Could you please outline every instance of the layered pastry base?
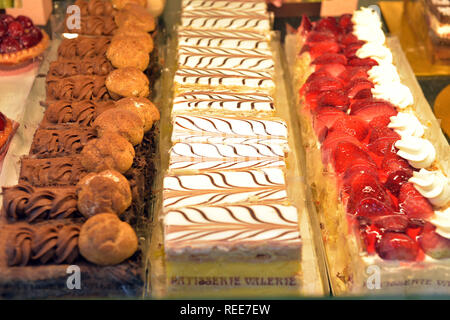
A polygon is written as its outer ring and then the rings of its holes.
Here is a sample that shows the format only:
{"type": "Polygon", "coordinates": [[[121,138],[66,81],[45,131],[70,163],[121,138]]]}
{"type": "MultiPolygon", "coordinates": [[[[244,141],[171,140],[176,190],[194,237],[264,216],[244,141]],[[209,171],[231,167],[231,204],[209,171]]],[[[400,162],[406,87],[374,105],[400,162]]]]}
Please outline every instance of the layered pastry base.
{"type": "Polygon", "coordinates": [[[301,255],[302,243],[299,226],[300,211],[289,198],[286,182],[286,159],[289,154],[288,129],[285,120],[278,118],[273,95],[275,89],[275,63],[270,44],[270,20],[264,1],[187,1],[182,2],[181,26],[178,31],[177,69],[175,73],[175,95],[172,107],[172,147],[169,153],[169,166],[163,182],[162,225],[163,229],[167,293],[172,296],[266,296],[299,294],[301,285],[301,255]]]}
{"type": "Polygon", "coordinates": [[[153,183],[157,168],[159,109],[148,99],[157,75],[152,73],[158,60],[153,57],[154,43],[151,33],[155,28],[155,21],[143,7],[131,3],[120,10],[113,9],[110,1],[96,0],[80,0],[76,2],[84,13],[78,35],[62,41],[58,51],[58,59],[50,64],[46,80],[46,108],[43,119],[34,135],[29,154],[21,158],[19,180],[16,185],[3,186],[3,202],[1,214],[0,296],[31,297],[75,295],[90,296],[114,296],[125,295],[138,296],[143,293],[144,269],[142,248],[146,246],[148,225],[152,221],[153,183]],[[68,267],[73,264],[80,267],[83,279],[83,290],[69,290],[66,284],[68,267]],[[125,40],[134,45],[121,47],[125,40]]]}
{"type": "Polygon", "coordinates": [[[450,186],[448,167],[448,145],[438,148],[439,141],[428,140],[431,121],[420,117],[412,93],[401,81],[390,49],[386,46],[379,16],[374,10],[364,8],[351,15],[344,15],[338,18],[324,18],[312,24],[305,16],[298,31],[298,56],[295,74],[304,147],[306,148],[308,182],[311,187],[322,228],[323,237],[327,251],[333,288],[337,294],[390,292],[395,293],[437,292],[448,293],[448,288],[442,285],[449,276],[450,242],[448,228],[449,224],[450,186]]]}

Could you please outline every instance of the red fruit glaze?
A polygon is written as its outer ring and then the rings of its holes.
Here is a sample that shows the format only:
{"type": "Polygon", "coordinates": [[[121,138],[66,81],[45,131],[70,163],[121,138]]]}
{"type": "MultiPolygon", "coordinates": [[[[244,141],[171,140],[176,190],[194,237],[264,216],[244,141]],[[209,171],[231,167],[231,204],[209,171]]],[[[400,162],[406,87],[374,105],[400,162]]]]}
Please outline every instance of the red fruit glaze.
{"type": "MultiPolygon", "coordinates": [[[[370,104],[360,108],[355,111],[354,105],[353,103],[350,107],[352,115],[356,115],[360,117],[367,122],[371,121],[375,118],[381,116],[388,116],[388,117],[397,115],[397,111],[391,104],[387,102],[380,103],[376,103],[370,104]]],[[[364,99],[367,100],[369,99],[364,99]]]]}
{"type": "Polygon", "coordinates": [[[34,25],[31,19],[28,17],[22,15],[18,15],[15,20],[21,24],[25,30],[28,29],[29,29],[34,26],[34,25]]]}
{"type": "Polygon", "coordinates": [[[324,91],[319,94],[317,98],[317,107],[334,107],[345,112],[348,108],[350,102],[345,93],[341,90],[336,90],[334,91],[324,91]]]}
{"type": "Polygon", "coordinates": [[[343,14],[339,19],[338,24],[342,31],[342,32],[347,33],[351,31],[352,31],[353,27],[352,19],[352,15],[350,14],[343,14]]]}
{"type": "Polygon", "coordinates": [[[305,15],[303,15],[302,18],[301,23],[298,29],[298,30],[300,34],[304,34],[312,30],[312,24],[309,18],[305,15]]]}
{"type": "Polygon", "coordinates": [[[346,57],[344,55],[340,54],[327,52],[319,56],[312,61],[312,64],[321,65],[325,64],[334,63],[345,65],[346,65],[347,61],[346,57]]]}
{"type": "Polygon", "coordinates": [[[1,111],[0,114],[0,131],[4,131],[6,124],[6,119],[3,113],[1,111]]]}
{"type": "Polygon", "coordinates": [[[399,203],[400,210],[404,212],[410,219],[419,220],[425,220],[429,218],[434,215],[434,212],[430,202],[417,191],[412,183],[408,182],[401,186],[398,199],[399,203]]]}
{"type": "Polygon", "coordinates": [[[13,37],[13,38],[17,39],[23,35],[24,33],[24,28],[21,23],[17,21],[12,21],[8,26],[8,32],[9,36],[13,37]]]}
{"type": "Polygon", "coordinates": [[[378,63],[376,60],[369,58],[360,59],[362,58],[353,58],[348,61],[348,65],[351,66],[365,66],[372,67],[378,65],[378,63]]]}
{"type": "Polygon", "coordinates": [[[387,127],[390,122],[390,117],[386,115],[382,115],[374,118],[369,122],[369,127],[372,128],[383,127],[387,127]]]}
{"type": "Polygon", "coordinates": [[[353,181],[350,182],[349,195],[347,206],[347,212],[355,215],[355,211],[361,200],[366,199],[375,199],[388,206],[390,206],[391,202],[388,194],[387,194],[377,176],[370,173],[366,172],[354,175],[353,181]]]}
{"type": "Polygon", "coordinates": [[[311,31],[313,32],[309,32],[306,41],[306,43],[317,42],[329,41],[329,40],[333,41],[337,38],[336,37],[333,33],[325,31],[326,32],[311,31]]]}
{"type": "Polygon", "coordinates": [[[419,247],[417,243],[407,235],[402,233],[387,232],[383,234],[383,235],[376,245],[376,250],[382,259],[393,260],[414,261],[418,255],[419,251],[419,247]]]}
{"type": "Polygon", "coordinates": [[[366,79],[362,78],[356,78],[352,80],[351,80],[346,87],[348,92],[348,96],[350,99],[354,99],[360,91],[367,89],[370,91],[374,86],[372,82],[366,79]]]}
{"type": "Polygon", "coordinates": [[[340,77],[338,76],[344,72],[345,72],[346,68],[344,65],[337,63],[331,63],[327,64],[319,65],[320,69],[319,67],[318,71],[325,72],[327,73],[327,75],[335,78],[340,77]]]}
{"type": "Polygon", "coordinates": [[[409,224],[409,221],[405,214],[393,214],[389,215],[376,217],[372,219],[375,225],[383,231],[402,232],[404,232],[407,228],[409,224]]]}
{"type": "Polygon", "coordinates": [[[7,26],[4,22],[0,21],[0,40],[1,42],[1,38],[5,36],[7,32],[7,26]]]}
{"type": "Polygon", "coordinates": [[[392,172],[387,178],[385,183],[385,187],[394,195],[398,197],[400,190],[402,185],[408,182],[409,178],[413,177],[412,176],[412,172],[405,170],[400,170],[398,171],[392,172]]]}
{"type": "Polygon", "coordinates": [[[305,91],[306,93],[311,92],[316,92],[329,91],[338,90],[343,88],[342,82],[338,80],[331,77],[318,77],[305,85],[305,91]]]}
{"type": "Polygon", "coordinates": [[[450,239],[445,238],[435,232],[436,228],[432,224],[426,223],[423,230],[422,234],[418,237],[418,241],[421,247],[426,254],[436,259],[441,259],[450,258],[450,239]]]}
{"type": "Polygon", "coordinates": [[[370,163],[372,160],[368,154],[362,149],[358,146],[350,142],[339,142],[336,146],[332,153],[333,164],[336,172],[341,173],[345,172],[351,165],[357,162],[361,159],[370,163]]]}
{"type": "Polygon", "coordinates": [[[11,15],[5,14],[0,14],[0,21],[4,22],[7,26],[8,25],[15,20],[11,15]]]}
{"type": "Polygon", "coordinates": [[[340,31],[337,24],[336,18],[332,17],[327,17],[318,21],[315,26],[314,30],[319,31],[330,31],[334,33],[334,34],[338,34],[340,31]]]}
{"type": "Polygon", "coordinates": [[[11,53],[19,51],[21,48],[19,41],[16,40],[16,39],[9,37],[5,38],[4,38],[0,45],[0,53],[11,53]]]}

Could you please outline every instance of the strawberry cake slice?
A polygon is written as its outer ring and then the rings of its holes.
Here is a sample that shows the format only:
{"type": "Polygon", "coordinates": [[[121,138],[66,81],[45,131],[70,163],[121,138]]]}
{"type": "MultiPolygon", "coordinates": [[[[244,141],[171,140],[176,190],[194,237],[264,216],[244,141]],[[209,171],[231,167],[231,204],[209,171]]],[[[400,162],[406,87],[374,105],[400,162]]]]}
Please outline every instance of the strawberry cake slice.
{"type": "Polygon", "coordinates": [[[419,117],[412,92],[404,85],[395,65],[392,53],[385,43],[386,39],[379,16],[373,9],[363,8],[351,14],[347,14],[337,18],[327,17],[313,23],[305,16],[297,32],[298,53],[294,79],[297,89],[300,120],[307,161],[307,174],[321,225],[329,262],[333,288],[337,294],[360,293],[380,288],[385,292],[402,293],[429,292],[450,293],[450,287],[441,285],[450,278],[450,196],[449,151],[448,144],[438,149],[429,134],[429,121],[419,117]]]}

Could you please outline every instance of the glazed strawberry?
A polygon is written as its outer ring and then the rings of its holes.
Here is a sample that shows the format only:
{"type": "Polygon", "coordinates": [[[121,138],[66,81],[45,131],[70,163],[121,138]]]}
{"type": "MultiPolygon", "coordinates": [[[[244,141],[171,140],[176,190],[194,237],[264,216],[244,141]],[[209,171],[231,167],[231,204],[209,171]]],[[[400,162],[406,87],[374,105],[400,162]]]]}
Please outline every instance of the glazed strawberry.
{"type": "Polygon", "coordinates": [[[327,41],[323,42],[314,42],[304,45],[300,53],[301,54],[305,52],[309,52],[310,55],[314,58],[319,56],[325,53],[337,53],[340,51],[340,47],[338,43],[334,41],[327,41]]]}
{"type": "Polygon", "coordinates": [[[21,44],[23,48],[30,48],[36,45],[39,41],[34,35],[30,34],[26,34],[19,38],[21,44]]]}
{"type": "Polygon", "coordinates": [[[383,234],[381,238],[378,242],[376,246],[376,250],[380,257],[387,260],[393,260],[414,261],[419,253],[419,246],[415,241],[405,234],[401,233],[392,232],[388,232],[383,234]]]}
{"type": "Polygon", "coordinates": [[[393,215],[380,216],[372,218],[373,223],[379,228],[383,231],[402,232],[404,232],[407,228],[409,224],[409,221],[406,215],[402,214],[391,214],[393,215]]]}
{"type": "Polygon", "coordinates": [[[348,168],[345,172],[342,177],[343,183],[343,191],[347,192],[347,193],[351,192],[351,185],[354,179],[362,174],[367,174],[371,175],[377,180],[378,180],[378,176],[377,169],[376,165],[372,162],[368,162],[364,163],[360,162],[362,163],[355,164],[348,168]]]}
{"type": "Polygon", "coordinates": [[[4,38],[4,36],[7,32],[7,26],[4,22],[0,21],[0,41],[3,36],[4,38]]]}
{"type": "Polygon", "coordinates": [[[341,117],[345,117],[345,113],[339,109],[332,107],[319,107],[314,110],[315,114],[315,119],[322,122],[329,128],[333,125],[335,121],[341,117]]]}
{"type": "Polygon", "coordinates": [[[412,177],[412,173],[406,170],[399,170],[394,172],[390,173],[386,180],[385,185],[386,189],[387,189],[394,195],[398,197],[400,190],[402,185],[408,182],[408,180],[412,177]]]}
{"type": "Polygon", "coordinates": [[[345,65],[346,65],[347,61],[346,57],[344,55],[330,52],[328,52],[319,56],[312,61],[312,64],[321,65],[325,64],[334,63],[345,65]]]}
{"type": "Polygon", "coordinates": [[[4,24],[8,25],[15,20],[11,15],[5,14],[0,14],[0,22],[1,20],[4,24]]]}
{"type": "MultiPolygon", "coordinates": [[[[359,116],[364,120],[369,123],[371,121],[375,118],[381,116],[389,116],[389,117],[397,115],[396,109],[388,102],[377,102],[373,103],[369,103],[361,107],[355,111],[355,106],[353,103],[350,107],[350,111],[351,110],[350,114],[359,116]]],[[[363,99],[366,100],[372,100],[370,99],[363,99]]]]}
{"type": "Polygon", "coordinates": [[[10,53],[19,51],[21,48],[20,44],[16,39],[9,37],[3,39],[0,45],[0,53],[10,53]]]}
{"type": "Polygon", "coordinates": [[[347,141],[344,141],[337,144],[332,153],[332,161],[336,172],[341,173],[345,172],[348,168],[348,167],[357,162],[361,159],[365,162],[370,162],[371,160],[370,156],[362,149],[359,146],[347,141]]]}
{"type": "Polygon", "coordinates": [[[20,23],[17,21],[12,21],[8,26],[8,32],[9,36],[10,36],[17,39],[17,38],[21,37],[24,33],[24,28],[21,23],[20,23]]]}
{"type": "Polygon", "coordinates": [[[353,116],[345,115],[347,116],[337,119],[336,121],[330,129],[332,131],[340,131],[352,136],[356,137],[360,142],[367,136],[368,132],[368,127],[366,123],[362,120],[357,117],[353,116]]]}
{"type": "Polygon", "coordinates": [[[337,63],[331,63],[327,64],[320,65],[316,66],[319,67],[318,71],[322,70],[322,71],[326,72],[329,76],[336,78],[346,70],[346,68],[344,65],[337,63]]]}
{"type": "MultiPolygon", "coordinates": [[[[387,207],[391,207],[392,204],[389,196],[386,192],[377,176],[374,175],[368,172],[364,172],[353,176],[353,181],[350,182],[349,193],[349,198],[347,204],[347,212],[353,214],[357,213],[356,212],[357,207],[363,199],[374,199],[378,201],[387,207]]],[[[372,205],[376,205],[377,203],[372,203],[372,205]]],[[[366,206],[371,204],[367,203],[366,206]]]]}
{"type": "Polygon", "coordinates": [[[329,106],[334,107],[345,112],[348,108],[350,102],[343,90],[336,90],[332,91],[324,91],[319,94],[317,98],[317,107],[325,107],[329,106]]]}
{"type": "Polygon", "coordinates": [[[398,198],[400,210],[406,214],[410,219],[419,220],[424,220],[430,218],[434,213],[433,209],[429,201],[424,197],[417,191],[412,183],[408,182],[401,186],[398,198]]]}
{"type": "MultiPolygon", "coordinates": [[[[337,131],[331,132],[329,131],[321,147],[322,155],[322,159],[325,164],[331,161],[333,157],[333,153],[339,143],[347,142],[353,144],[359,147],[359,148],[363,148],[362,144],[354,137],[349,135],[342,132],[337,131]]],[[[345,172],[345,169],[341,170],[345,172]]]]}
{"type": "Polygon", "coordinates": [[[345,71],[341,73],[339,77],[345,81],[349,82],[353,80],[354,79],[359,79],[359,78],[363,79],[367,79],[368,77],[367,71],[368,71],[370,67],[362,66],[350,66],[352,67],[347,66],[345,71]]]}
{"type": "Polygon", "coordinates": [[[355,42],[346,46],[343,51],[344,55],[349,59],[357,57],[356,56],[356,52],[361,48],[364,43],[359,42],[355,42]]]}
{"type": "Polygon", "coordinates": [[[319,69],[313,72],[307,79],[305,83],[309,83],[319,78],[327,77],[331,77],[331,76],[327,69],[321,68],[319,68],[319,69]]]}
{"type": "Polygon", "coordinates": [[[382,233],[376,226],[372,224],[373,225],[363,225],[361,230],[360,231],[362,237],[363,237],[366,247],[367,252],[370,254],[374,254],[375,252],[375,247],[377,242],[381,239],[382,233]]]}
{"type": "Polygon", "coordinates": [[[386,153],[381,163],[381,169],[385,172],[389,174],[396,171],[401,170],[406,170],[411,172],[412,175],[412,169],[408,162],[394,153],[386,153]]]}
{"type": "Polygon", "coordinates": [[[28,17],[22,15],[18,15],[15,20],[21,24],[25,30],[32,28],[34,25],[31,19],[28,17]]]}
{"type": "Polygon", "coordinates": [[[369,145],[369,150],[380,156],[382,156],[388,152],[394,153],[395,149],[394,145],[396,141],[400,139],[400,135],[394,131],[387,127],[375,127],[371,132],[369,140],[370,144],[369,145]]]}
{"type": "Polygon", "coordinates": [[[366,79],[362,78],[358,78],[351,80],[347,86],[347,92],[349,99],[353,99],[357,96],[359,92],[366,89],[370,91],[374,86],[372,82],[366,79]]]}
{"type": "Polygon", "coordinates": [[[351,44],[354,43],[359,43],[364,44],[364,41],[359,40],[353,33],[348,33],[342,37],[341,42],[342,44],[346,46],[351,44]]]}
{"type": "Polygon", "coordinates": [[[372,128],[383,127],[387,127],[390,122],[390,117],[386,115],[382,115],[372,119],[369,123],[369,127],[372,128]]]}
{"type": "Polygon", "coordinates": [[[305,85],[305,91],[306,93],[311,92],[316,92],[329,91],[338,90],[343,88],[342,82],[338,80],[331,77],[319,77],[305,85]]]}
{"type": "Polygon", "coordinates": [[[368,219],[372,220],[377,217],[390,215],[394,214],[394,213],[389,203],[383,202],[378,200],[374,198],[367,198],[360,200],[355,209],[354,213],[356,216],[368,218],[368,219]]]}
{"type": "Polygon", "coordinates": [[[334,33],[335,34],[339,34],[339,29],[337,23],[336,18],[332,17],[327,17],[318,21],[316,25],[315,26],[314,30],[319,31],[330,31],[334,33]]]}
{"type": "Polygon", "coordinates": [[[323,32],[313,31],[309,33],[308,34],[306,41],[308,43],[313,42],[317,42],[330,41],[328,40],[334,41],[336,37],[333,33],[327,31],[323,32]]]}
{"type": "Polygon", "coordinates": [[[362,58],[353,58],[348,61],[348,65],[351,66],[367,66],[372,67],[378,65],[378,62],[375,60],[370,58],[366,58],[360,59],[362,58]]]}
{"type": "Polygon", "coordinates": [[[352,16],[351,14],[343,14],[339,19],[339,23],[338,21],[339,26],[344,33],[348,33],[349,32],[353,29],[352,16]]]}
{"type": "Polygon", "coordinates": [[[450,258],[450,239],[445,238],[435,232],[436,228],[432,224],[426,223],[422,232],[418,239],[419,244],[426,254],[436,259],[443,259],[450,258]]]}
{"type": "Polygon", "coordinates": [[[328,128],[324,122],[320,120],[315,119],[313,124],[314,130],[316,134],[318,141],[321,143],[325,140],[328,133],[328,128]]]}
{"type": "Polygon", "coordinates": [[[30,35],[34,37],[35,41],[40,42],[42,40],[43,36],[43,35],[40,29],[36,27],[32,27],[29,32],[30,35]]]}

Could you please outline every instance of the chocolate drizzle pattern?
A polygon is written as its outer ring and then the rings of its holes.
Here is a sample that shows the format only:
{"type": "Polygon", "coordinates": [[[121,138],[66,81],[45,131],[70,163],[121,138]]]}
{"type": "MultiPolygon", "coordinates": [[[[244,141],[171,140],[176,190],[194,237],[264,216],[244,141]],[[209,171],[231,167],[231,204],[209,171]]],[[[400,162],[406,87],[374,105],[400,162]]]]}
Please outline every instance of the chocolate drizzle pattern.
{"type": "Polygon", "coordinates": [[[230,14],[223,10],[224,15],[220,15],[220,13],[205,12],[201,13],[201,11],[196,11],[192,14],[183,14],[181,21],[181,26],[185,28],[212,30],[210,29],[229,30],[252,30],[262,32],[268,32],[270,29],[270,22],[267,16],[261,15],[237,16],[233,13],[230,14]]]}
{"type": "Polygon", "coordinates": [[[274,67],[274,62],[270,55],[255,49],[240,49],[218,48],[190,47],[183,46],[179,48],[179,65],[189,68],[218,68],[231,69],[235,68],[239,69],[260,70],[272,70],[274,67]]]}
{"type": "Polygon", "coordinates": [[[178,31],[179,43],[180,46],[196,46],[205,47],[228,48],[253,49],[257,49],[270,54],[269,46],[266,35],[254,32],[238,31],[225,31],[219,30],[215,31],[182,29],[178,31]]]}
{"type": "Polygon", "coordinates": [[[266,12],[266,4],[261,1],[250,1],[246,0],[240,1],[229,1],[217,0],[213,1],[209,0],[184,0],[182,3],[183,8],[186,10],[193,10],[214,9],[235,10],[239,12],[250,12],[255,11],[263,13],[266,12]]]}
{"type": "Polygon", "coordinates": [[[295,207],[276,204],[268,205],[237,205],[221,206],[187,207],[168,211],[165,216],[165,229],[166,247],[168,251],[187,247],[196,248],[220,246],[225,247],[233,247],[239,245],[260,245],[299,246],[301,241],[299,232],[297,211],[295,207]]]}
{"type": "Polygon", "coordinates": [[[79,256],[78,241],[80,230],[80,226],[76,224],[48,224],[37,226],[22,226],[15,228],[12,232],[11,240],[7,248],[8,266],[24,266],[36,262],[40,264],[70,264],[76,260],[79,256]]]}
{"type": "Polygon", "coordinates": [[[6,216],[9,221],[25,221],[32,223],[44,220],[53,219],[76,218],[81,216],[77,208],[77,201],[76,192],[74,187],[69,187],[65,188],[61,187],[54,188],[54,187],[37,188],[32,186],[27,183],[22,183],[15,186],[3,188],[3,206],[6,216]]]}
{"type": "Polygon", "coordinates": [[[46,82],[47,86],[47,99],[52,100],[71,100],[75,101],[88,100],[103,101],[113,99],[111,100],[116,100],[120,97],[109,92],[105,84],[106,76],[93,76],[77,75],[65,78],[56,78],[48,75],[46,82]]]}
{"type": "Polygon", "coordinates": [[[93,59],[99,56],[106,56],[106,52],[108,48],[112,38],[106,37],[90,37],[78,36],[77,38],[71,39],[63,39],[58,49],[58,54],[59,58],[72,59],[77,59],[81,60],[86,59],[93,59]]]}
{"type": "Polygon", "coordinates": [[[205,159],[200,162],[183,159],[172,158],[170,165],[170,170],[175,171],[187,171],[191,170],[197,172],[207,171],[214,170],[226,171],[233,170],[244,170],[276,167],[283,168],[285,167],[284,159],[271,158],[263,159],[254,159],[250,160],[240,159],[236,161],[210,160],[205,159]]]}
{"type": "Polygon", "coordinates": [[[276,168],[264,168],[260,170],[233,171],[223,172],[208,172],[192,175],[182,175],[166,176],[164,180],[164,207],[167,208],[184,206],[221,204],[226,203],[235,203],[247,201],[263,202],[264,201],[283,201],[287,200],[283,171],[276,168]]]}
{"type": "Polygon", "coordinates": [[[82,126],[91,126],[93,121],[97,118],[98,115],[107,110],[116,107],[113,101],[98,102],[89,100],[73,101],[57,100],[59,101],[54,101],[49,104],[44,115],[43,123],[41,123],[41,127],[44,127],[48,125],[69,124],[76,124],[82,126]]]}
{"type": "Polygon", "coordinates": [[[94,59],[83,59],[82,61],[74,59],[72,60],[66,60],[62,59],[52,62],[49,69],[48,74],[53,77],[66,77],[78,75],[96,75],[105,76],[109,74],[113,69],[111,64],[104,56],[100,56],[94,59]]]}
{"type": "Polygon", "coordinates": [[[233,87],[248,87],[256,89],[274,88],[274,84],[271,73],[266,71],[256,71],[232,69],[197,69],[179,68],[175,74],[175,81],[182,85],[202,85],[210,87],[222,86],[233,87]]]}
{"type": "Polygon", "coordinates": [[[82,15],[80,19],[80,28],[69,29],[66,23],[66,32],[82,34],[82,35],[105,36],[112,36],[117,27],[113,16],[84,16],[82,15]]]}
{"type": "Polygon", "coordinates": [[[46,158],[60,156],[66,156],[80,153],[85,144],[90,140],[96,138],[96,130],[89,128],[82,129],[70,128],[67,129],[63,128],[57,129],[38,129],[35,134],[32,145],[29,153],[39,158],[46,158]]]}
{"type": "Polygon", "coordinates": [[[20,183],[28,183],[34,186],[67,186],[74,185],[87,173],[85,169],[78,158],[74,157],[64,157],[60,158],[51,158],[45,159],[23,158],[21,161],[21,168],[19,180],[20,183]]]}

